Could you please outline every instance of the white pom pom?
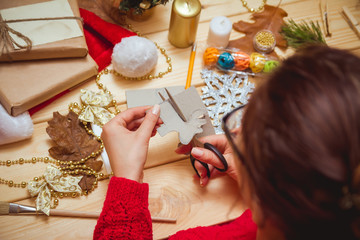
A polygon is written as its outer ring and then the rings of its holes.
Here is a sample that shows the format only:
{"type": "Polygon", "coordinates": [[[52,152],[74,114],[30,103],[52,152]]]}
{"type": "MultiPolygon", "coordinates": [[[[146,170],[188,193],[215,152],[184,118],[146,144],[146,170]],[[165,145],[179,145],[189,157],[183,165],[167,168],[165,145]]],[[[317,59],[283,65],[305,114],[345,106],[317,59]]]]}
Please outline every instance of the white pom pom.
{"type": "Polygon", "coordinates": [[[155,44],[151,41],[145,38],[136,36],[130,36],[132,37],[123,38],[120,43],[116,44],[114,47],[112,57],[112,63],[115,70],[116,71],[124,76],[129,77],[139,77],[143,76],[147,74],[154,68],[156,64],[158,59],[157,50],[155,44]]]}

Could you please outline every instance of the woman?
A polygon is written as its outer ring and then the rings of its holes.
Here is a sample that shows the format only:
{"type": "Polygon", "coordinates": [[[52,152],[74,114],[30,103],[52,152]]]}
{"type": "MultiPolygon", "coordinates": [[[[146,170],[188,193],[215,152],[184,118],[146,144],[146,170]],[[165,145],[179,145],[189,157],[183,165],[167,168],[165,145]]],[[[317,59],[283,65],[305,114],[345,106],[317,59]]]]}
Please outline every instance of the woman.
{"type": "MultiPolygon", "coordinates": [[[[255,229],[246,225],[251,223],[249,212],[232,223],[233,234],[227,238],[246,239],[360,239],[360,67],[360,59],[346,52],[322,46],[312,46],[304,49],[284,62],[253,94],[248,105],[229,114],[224,125],[227,137],[223,135],[207,137],[201,140],[211,143],[222,151],[229,164],[228,174],[239,182],[240,190],[257,226],[255,238],[255,229]],[[234,116],[244,109],[241,134],[233,130],[230,125],[234,116]],[[240,232],[245,228],[247,232],[240,232]]],[[[110,158],[115,177],[111,179],[103,210],[94,233],[94,238],[152,239],[150,215],[147,206],[148,186],[140,183],[150,137],[159,122],[159,107],[155,106],[145,114],[146,108],[131,109],[120,114],[104,127],[103,136],[105,146],[110,158]],[[134,201],[138,206],[128,206],[134,201]]],[[[205,233],[199,228],[177,233],[169,239],[214,239],[213,231],[221,231],[229,225],[208,227],[205,233]]],[[[184,146],[176,150],[177,153],[186,153],[190,151],[194,157],[213,166],[222,166],[214,155],[206,149],[184,146]]],[[[205,173],[201,175],[200,184],[206,185],[209,180],[205,173]]],[[[198,163],[196,168],[202,174],[205,169],[198,163]]],[[[211,166],[212,174],[216,171],[211,166]]]]}

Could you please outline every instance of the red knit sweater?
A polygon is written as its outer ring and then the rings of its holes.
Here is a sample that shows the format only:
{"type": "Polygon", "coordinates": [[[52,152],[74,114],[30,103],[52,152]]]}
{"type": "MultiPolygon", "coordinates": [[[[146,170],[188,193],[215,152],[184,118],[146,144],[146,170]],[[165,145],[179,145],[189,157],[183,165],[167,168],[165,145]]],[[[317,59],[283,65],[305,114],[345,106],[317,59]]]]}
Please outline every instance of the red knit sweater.
{"type": "MultiPolygon", "coordinates": [[[[123,178],[112,177],[110,181],[102,212],[97,222],[94,233],[94,239],[152,239],[152,225],[150,213],[148,209],[148,195],[149,189],[148,184],[141,184],[137,182],[123,178]]],[[[251,212],[247,209],[240,217],[231,222],[219,225],[204,227],[198,227],[178,232],[169,238],[170,240],[185,239],[190,239],[194,240],[201,239],[228,239],[255,240],[257,228],[251,217],[251,212]]]]}

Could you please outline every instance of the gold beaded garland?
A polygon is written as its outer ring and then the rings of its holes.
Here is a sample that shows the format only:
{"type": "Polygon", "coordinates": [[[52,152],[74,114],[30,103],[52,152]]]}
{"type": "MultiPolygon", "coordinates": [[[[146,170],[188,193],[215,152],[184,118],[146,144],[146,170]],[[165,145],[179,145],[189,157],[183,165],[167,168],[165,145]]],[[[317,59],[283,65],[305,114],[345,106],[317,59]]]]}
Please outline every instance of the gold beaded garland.
{"type": "MultiPolygon", "coordinates": [[[[81,173],[88,175],[94,175],[95,179],[92,186],[90,191],[94,190],[98,185],[98,181],[109,178],[113,174],[98,173],[90,167],[85,165],[86,160],[92,157],[95,157],[102,152],[100,151],[105,147],[101,138],[96,136],[96,139],[101,142],[100,150],[93,152],[88,156],[78,161],[63,161],[52,159],[48,157],[33,157],[29,159],[20,158],[17,160],[12,160],[0,161],[0,166],[10,167],[17,164],[34,164],[39,162],[43,162],[47,164],[53,164],[59,167],[63,177],[65,177],[69,174],[77,175],[81,173]],[[73,171],[66,171],[71,170],[73,171]]],[[[28,184],[25,180],[18,183],[16,183],[12,180],[0,178],[0,184],[4,184],[11,188],[15,187],[20,188],[26,188],[28,184]]],[[[59,202],[58,197],[62,198],[69,195],[66,193],[59,193],[51,189],[51,195],[54,199],[52,208],[55,208],[59,202]]],[[[45,178],[43,175],[42,176],[34,177],[33,180],[35,181],[39,181],[45,178]]],[[[94,135],[94,133],[88,129],[88,128],[86,123],[85,127],[88,133],[94,135]]],[[[86,195],[90,192],[88,190],[84,190],[81,195],[86,195]]],[[[71,197],[77,197],[79,194],[72,193],[71,197]]]]}
{"type": "Polygon", "coordinates": [[[247,1],[243,0],[241,0],[243,7],[245,7],[248,11],[252,13],[257,12],[261,12],[259,11],[263,10],[264,7],[267,1],[268,0],[262,0],[262,2],[258,8],[255,8],[249,7],[247,1]]]}

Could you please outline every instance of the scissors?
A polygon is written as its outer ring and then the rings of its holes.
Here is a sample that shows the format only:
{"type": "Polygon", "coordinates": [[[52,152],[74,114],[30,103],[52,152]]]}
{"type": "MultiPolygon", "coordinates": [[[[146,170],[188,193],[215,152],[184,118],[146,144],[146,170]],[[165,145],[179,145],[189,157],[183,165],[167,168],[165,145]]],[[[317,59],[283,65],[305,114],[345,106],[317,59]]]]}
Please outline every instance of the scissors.
{"type": "MultiPolygon", "coordinates": [[[[228,169],[228,164],[222,153],[214,146],[208,142],[202,143],[195,135],[191,141],[191,145],[195,147],[201,147],[209,150],[213,152],[219,159],[222,163],[223,164],[223,168],[219,168],[215,167],[218,171],[223,172],[227,171],[228,169]]],[[[165,90],[169,98],[168,101],[173,108],[181,119],[185,122],[187,122],[187,121],[184,115],[172,96],[169,91],[165,88],[165,90]]],[[[191,163],[196,173],[199,177],[201,177],[196,168],[195,167],[195,161],[197,161],[206,169],[207,173],[207,177],[210,178],[210,170],[208,164],[198,160],[190,154],[190,157],[191,163]]],[[[158,93],[164,102],[166,100],[159,91],[158,93]]]]}

